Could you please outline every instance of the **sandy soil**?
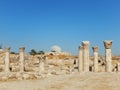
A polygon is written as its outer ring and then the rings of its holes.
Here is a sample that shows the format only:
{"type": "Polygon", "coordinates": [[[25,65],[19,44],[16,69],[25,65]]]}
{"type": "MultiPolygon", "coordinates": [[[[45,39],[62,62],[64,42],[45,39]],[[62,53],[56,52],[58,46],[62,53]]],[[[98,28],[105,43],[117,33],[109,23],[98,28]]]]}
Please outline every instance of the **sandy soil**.
{"type": "Polygon", "coordinates": [[[16,81],[0,82],[0,90],[120,90],[120,73],[79,73],[81,74],[77,73],[73,73],[75,74],[68,75],[64,75],[50,76],[50,77],[38,80],[28,80],[16,81]]]}

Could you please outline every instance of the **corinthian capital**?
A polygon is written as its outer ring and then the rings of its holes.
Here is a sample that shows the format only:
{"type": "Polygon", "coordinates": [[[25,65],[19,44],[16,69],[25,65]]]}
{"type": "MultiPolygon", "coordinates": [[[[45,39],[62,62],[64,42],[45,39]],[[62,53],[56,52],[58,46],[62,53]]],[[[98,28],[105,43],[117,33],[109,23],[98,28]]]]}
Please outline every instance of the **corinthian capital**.
{"type": "Polygon", "coordinates": [[[88,41],[82,41],[82,45],[84,49],[87,48],[89,48],[90,42],[88,41]]]}
{"type": "Polygon", "coordinates": [[[21,47],[19,48],[20,52],[24,52],[25,48],[26,47],[21,47]]]}
{"type": "Polygon", "coordinates": [[[83,49],[83,46],[80,46],[78,47],[80,51],[81,50],[83,49]]]}
{"type": "Polygon", "coordinates": [[[95,46],[93,48],[92,46],[93,52],[98,52],[98,48],[99,47],[95,46]]]}
{"type": "Polygon", "coordinates": [[[104,42],[104,46],[106,49],[110,49],[112,45],[112,40],[107,40],[105,41],[104,42]]]}
{"type": "Polygon", "coordinates": [[[10,47],[6,47],[6,52],[9,52],[10,51],[10,47]]]}

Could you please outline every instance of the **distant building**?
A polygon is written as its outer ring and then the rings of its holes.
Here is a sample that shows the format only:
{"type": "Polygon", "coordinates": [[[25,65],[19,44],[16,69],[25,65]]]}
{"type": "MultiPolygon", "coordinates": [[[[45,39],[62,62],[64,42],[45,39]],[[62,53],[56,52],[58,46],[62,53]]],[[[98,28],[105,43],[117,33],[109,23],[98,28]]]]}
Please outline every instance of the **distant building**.
{"type": "Polygon", "coordinates": [[[71,54],[68,52],[62,52],[62,50],[59,46],[55,45],[56,46],[52,46],[50,49],[50,51],[45,53],[45,55],[48,57],[46,58],[53,59],[63,59],[70,56],[71,54]]]}
{"type": "Polygon", "coordinates": [[[62,52],[62,50],[59,46],[55,45],[50,48],[50,52],[46,52],[45,55],[54,55],[52,56],[57,55],[66,55],[67,56],[72,55],[68,52],[62,52]]]}
{"type": "Polygon", "coordinates": [[[46,52],[45,55],[64,55],[68,56],[72,54],[68,52],[58,52],[60,53],[56,52],[58,53],[52,52],[46,52]]]}

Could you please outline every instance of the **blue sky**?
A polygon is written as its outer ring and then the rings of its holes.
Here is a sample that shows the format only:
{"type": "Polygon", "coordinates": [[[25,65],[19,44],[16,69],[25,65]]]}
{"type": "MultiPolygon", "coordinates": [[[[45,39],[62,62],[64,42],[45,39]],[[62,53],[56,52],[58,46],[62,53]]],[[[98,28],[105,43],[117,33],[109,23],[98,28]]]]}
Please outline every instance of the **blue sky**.
{"type": "Polygon", "coordinates": [[[34,49],[37,51],[43,50],[45,51],[49,51],[50,47],[54,45],[57,45],[61,47],[63,51],[68,51],[74,54],[77,54],[77,51],[78,47],[81,43],[81,41],[89,40],[90,42],[90,50],[92,54],[91,46],[99,46],[99,53],[104,55],[104,51],[103,40],[113,40],[113,43],[112,48],[113,54],[117,54],[120,55],[120,38],[119,40],[120,34],[120,1],[118,0],[0,0],[0,42],[4,49],[7,45],[11,47],[11,51],[15,51],[18,52],[18,48],[21,46],[25,46],[26,48],[26,52],[28,52],[32,49],[34,49]]]}

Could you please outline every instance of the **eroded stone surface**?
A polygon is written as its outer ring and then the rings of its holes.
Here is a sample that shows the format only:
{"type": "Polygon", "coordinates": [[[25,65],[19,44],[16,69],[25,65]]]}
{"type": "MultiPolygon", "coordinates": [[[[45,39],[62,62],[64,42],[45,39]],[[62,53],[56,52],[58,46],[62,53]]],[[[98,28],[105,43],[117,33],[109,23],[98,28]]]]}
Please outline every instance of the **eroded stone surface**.
{"type": "Polygon", "coordinates": [[[107,49],[111,49],[112,43],[112,41],[111,40],[108,40],[104,41],[104,47],[107,49]]]}
{"type": "Polygon", "coordinates": [[[95,46],[93,48],[92,46],[93,52],[98,52],[98,48],[99,47],[95,46]]]}

